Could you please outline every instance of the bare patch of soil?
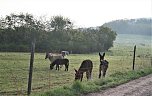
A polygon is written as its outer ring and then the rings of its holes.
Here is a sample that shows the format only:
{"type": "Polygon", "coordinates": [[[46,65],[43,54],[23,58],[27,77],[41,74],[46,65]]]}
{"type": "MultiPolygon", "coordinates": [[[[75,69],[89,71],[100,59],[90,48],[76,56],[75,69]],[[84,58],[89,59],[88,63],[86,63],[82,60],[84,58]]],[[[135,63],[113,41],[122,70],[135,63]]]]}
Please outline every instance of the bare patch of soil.
{"type": "Polygon", "coordinates": [[[152,96],[152,74],[149,75],[144,77],[142,77],[140,78],[129,82],[118,86],[114,88],[110,88],[106,90],[103,90],[97,93],[90,93],[86,95],[83,96],[152,96]]]}

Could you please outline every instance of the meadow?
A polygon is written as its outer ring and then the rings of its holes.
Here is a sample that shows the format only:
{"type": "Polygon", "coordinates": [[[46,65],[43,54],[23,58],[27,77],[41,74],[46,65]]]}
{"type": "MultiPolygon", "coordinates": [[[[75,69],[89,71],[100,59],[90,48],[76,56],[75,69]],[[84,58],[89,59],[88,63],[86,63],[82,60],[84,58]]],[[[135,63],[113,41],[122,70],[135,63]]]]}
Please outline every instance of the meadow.
{"type": "MultiPolygon", "coordinates": [[[[98,53],[84,54],[69,54],[71,55],[64,57],[69,59],[70,63],[69,67],[69,71],[64,71],[64,66],[58,71],[54,69],[52,70],[49,69],[50,62],[47,58],[47,60],[43,59],[45,58],[45,53],[35,53],[34,65],[33,69],[32,90],[32,94],[37,94],[46,92],[53,89],[65,86],[73,85],[75,73],[74,68],[78,69],[82,61],[86,59],[89,59],[93,61],[93,68],[92,81],[98,80],[99,68],[99,58],[98,53]]],[[[30,53],[12,52],[0,52],[0,94],[5,95],[25,95],[27,91],[28,74],[30,58],[30,53]]],[[[135,70],[138,70],[146,68],[152,67],[152,57],[151,40],[150,42],[146,41],[148,43],[137,43],[142,38],[136,39],[137,41],[136,43],[133,39],[134,42],[130,43],[121,43],[122,40],[118,40],[121,38],[118,38],[115,42],[114,47],[113,47],[106,52],[105,59],[109,61],[109,66],[106,77],[108,77],[115,73],[120,72],[128,72],[132,70],[133,48],[135,44],[137,45],[135,68],[135,70]]],[[[82,82],[86,82],[87,81],[85,76],[85,74],[82,82]]]]}

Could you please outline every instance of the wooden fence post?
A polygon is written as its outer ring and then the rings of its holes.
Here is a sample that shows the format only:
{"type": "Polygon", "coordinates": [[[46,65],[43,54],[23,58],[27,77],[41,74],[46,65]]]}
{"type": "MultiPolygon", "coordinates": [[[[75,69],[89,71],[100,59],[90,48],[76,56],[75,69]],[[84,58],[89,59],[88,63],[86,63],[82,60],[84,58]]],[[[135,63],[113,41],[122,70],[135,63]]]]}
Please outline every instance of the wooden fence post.
{"type": "Polygon", "coordinates": [[[28,93],[27,91],[28,96],[30,95],[31,91],[32,78],[33,66],[34,59],[35,45],[35,41],[33,39],[31,46],[31,53],[30,62],[29,73],[28,86],[28,93]]]}
{"type": "Polygon", "coordinates": [[[151,59],[151,67],[152,65],[152,55],[150,61],[151,59]]]}
{"type": "Polygon", "coordinates": [[[136,45],[134,46],[134,50],[133,61],[133,69],[134,71],[135,59],[136,49],[136,45]]]}

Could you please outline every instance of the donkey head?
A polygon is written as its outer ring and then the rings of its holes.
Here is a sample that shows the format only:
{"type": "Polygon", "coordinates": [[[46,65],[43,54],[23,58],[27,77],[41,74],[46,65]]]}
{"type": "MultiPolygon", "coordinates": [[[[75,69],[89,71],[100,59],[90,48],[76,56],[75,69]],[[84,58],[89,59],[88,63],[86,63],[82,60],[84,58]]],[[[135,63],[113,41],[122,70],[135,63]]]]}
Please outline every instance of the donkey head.
{"type": "Polygon", "coordinates": [[[50,65],[50,70],[52,70],[54,66],[51,64],[50,65]]]}
{"type": "Polygon", "coordinates": [[[52,55],[52,53],[46,52],[46,54],[45,59],[50,58],[52,55]]]}
{"type": "Polygon", "coordinates": [[[80,80],[82,77],[82,73],[81,73],[75,69],[74,69],[76,73],[75,74],[75,80],[80,80]]]}
{"type": "Polygon", "coordinates": [[[50,52],[46,52],[45,60],[46,58],[47,60],[49,53],[50,52]]]}
{"type": "Polygon", "coordinates": [[[105,52],[99,52],[100,59],[101,60],[99,61],[104,60],[105,52]]]}

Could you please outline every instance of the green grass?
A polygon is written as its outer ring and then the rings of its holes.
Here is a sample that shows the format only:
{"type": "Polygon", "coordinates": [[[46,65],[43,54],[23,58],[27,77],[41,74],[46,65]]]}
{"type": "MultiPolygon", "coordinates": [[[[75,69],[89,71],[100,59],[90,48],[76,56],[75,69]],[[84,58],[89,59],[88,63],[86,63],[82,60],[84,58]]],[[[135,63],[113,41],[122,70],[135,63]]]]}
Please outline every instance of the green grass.
{"type": "Polygon", "coordinates": [[[117,72],[113,74],[112,73],[109,77],[102,79],[95,80],[93,81],[83,82],[77,81],[72,84],[72,86],[65,87],[64,85],[64,87],[55,89],[51,91],[47,92],[43,94],[40,95],[43,96],[80,96],[81,94],[85,94],[91,92],[95,92],[101,90],[105,90],[105,89],[110,87],[114,87],[121,84],[125,83],[131,80],[139,78],[139,77],[147,75],[152,73],[152,68],[147,68],[147,69],[135,71],[121,72],[117,72]]]}
{"type": "MultiPolygon", "coordinates": [[[[136,57],[135,67],[135,71],[132,71],[133,45],[125,44],[120,45],[122,44],[115,43],[114,47],[113,47],[107,52],[106,53],[105,59],[109,61],[109,66],[106,77],[105,79],[98,79],[99,62],[99,58],[98,53],[86,54],[70,54],[70,55],[66,57],[70,60],[69,70],[68,72],[64,71],[64,67],[58,71],[54,69],[52,70],[49,69],[50,60],[45,60],[45,53],[35,53],[35,56],[33,69],[32,90],[32,95],[40,95],[49,96],[47,95],[56,96],[70,96],[84,94],[90,92],[94,92],[108,87],[112,87],[123,83],[128,81],[151,73],[152,62],[151,58],[152,58],[151,46],[147,44],[144,46],[140,45],[140,42],[137,46],[136,57]],[[93,77],[91,81],[87,81],[85,74],[82,82],[74,82],[74,78],[75,74],[74,68],[78,69],[81,63],[84,59],[89,59],[93,61],[94,66],[93,67],[92,77],[93,77]]],[[[1,52],[0,55],[0,95],[25,95],[27,92],[28,73],[29,67],[30,57],[30,53],[5,52],[1,52]]]]}

